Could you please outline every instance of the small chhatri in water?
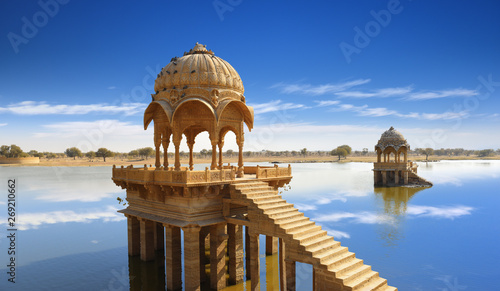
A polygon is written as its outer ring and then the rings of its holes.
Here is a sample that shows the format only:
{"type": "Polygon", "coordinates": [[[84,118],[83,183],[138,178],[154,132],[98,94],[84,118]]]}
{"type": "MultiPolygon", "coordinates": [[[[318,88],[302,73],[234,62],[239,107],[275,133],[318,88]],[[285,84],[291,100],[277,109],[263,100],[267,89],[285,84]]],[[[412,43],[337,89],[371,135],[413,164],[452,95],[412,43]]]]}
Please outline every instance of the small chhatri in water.
{"type": "Polygon", "coordinates": [[[375,146],[375,150],[377,154],[377,162],[374,163],[374,182],[375,186],[397,186],[408,185],[431,186],[433,184],[417,175],[417,169],[418,165],[408,160],[408,151],[410,147],[406,140],[400,132],[396,130],[391,125],[390,129],[384,132],[378,142],[375,146]]]}

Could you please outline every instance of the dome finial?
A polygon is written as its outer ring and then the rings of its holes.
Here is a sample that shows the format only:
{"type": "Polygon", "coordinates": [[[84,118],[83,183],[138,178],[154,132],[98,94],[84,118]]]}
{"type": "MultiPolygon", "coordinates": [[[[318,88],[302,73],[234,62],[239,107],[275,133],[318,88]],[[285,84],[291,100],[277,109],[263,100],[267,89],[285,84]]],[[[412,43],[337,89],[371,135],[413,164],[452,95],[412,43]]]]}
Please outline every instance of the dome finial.
{"type": "Polygon", "coordinates": [[[394,127],[392,125],[389,130],[394,130],[394,127]]]}

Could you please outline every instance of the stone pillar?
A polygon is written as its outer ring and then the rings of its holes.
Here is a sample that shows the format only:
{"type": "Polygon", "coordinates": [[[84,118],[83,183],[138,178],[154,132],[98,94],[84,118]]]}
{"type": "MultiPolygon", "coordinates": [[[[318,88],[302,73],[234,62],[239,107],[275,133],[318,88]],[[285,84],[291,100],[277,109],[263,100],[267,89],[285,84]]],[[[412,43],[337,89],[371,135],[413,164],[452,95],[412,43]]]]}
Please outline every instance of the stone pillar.
{"type": "Polygon", "coordinates": [[[396,185],[399,184],[399,170],[396,170],[394,174],[395,174],[395,183],[396,185]]]}
{"type": "Polygon", "coordinates": [[[380,163],[381,161],[381,153],[377,152],[377,162],[380,163]]]}
{"type": "Polygon", "coordinates": [[[154,250],[163,250],[164,248],[164,228],[162,224],[160,223],[156,223],[155,221],[154,234],[154,242],[155,242],[154,246],[154,250]]]}
{"type": "Polygon", "coordinates": [[[158,126],[157,127],[155,123],[154,130],[154,135],[155,153],[155,168],[158,169],[161,167],[160,156],[161,137],[161,133],[158,126]]]}
{"type": "Polygon", "coordinates": [[[210,227],[208,226],[204,226],[206,227],[202,227],[199,233],[200,251],[200,278],[201,282],[206,282],[207,280],[207,276],[205,266],[207,262],[206,257],[206,252],[207,244],[209,248],[210,246],[209,238],[210,227]]]}
{"type": "Polygon", "coordinates": [[[140,225],[139,221],[136,217],[132,216],[127,216],[128,239],[128,252],[129,256],[135,256],[140,254],[140,225]]]}
{"type": "Polygon", "coordinates": [[[387,162],[387,154],[386,153],[382,154],[384,155],[384,163],[387,162]]]}
{"type": "Polygon", "coordinates": [[[292,260],[288,259],[285,259],[286,278],[287,286],[286,284],[287,289],[285,290],[294,291],[296,290],[296,262],[292,260]]]}
{"type": "Polygon", "coordinates": [[[211,170],[213,170],[217,168],[217,143],[212,142],[212,157],[211,170]]]}
{"type": "Polygon", "coordinates": [[[408,161],[407,156],[407,152],[402,153],[404,154],[404,163],[406,164],[408,161]]]}
{"type": "Polygon", "coordinates": [[[222,149],[224,144],[224,142],[220,142],[218,143],[219,151],[219,157],[218,168],[221,169],[222,169],[223,165],[223,153],[222,149]]]}
{"type": "Polygon", "coordinates": [[[249,232],[250,248],[250,266],[251,282],[251,286],[250,291],[260,291],[260,269],[259,246],[259,234],[257,233],[249,232]]]}
{"type": "Polygon", "coordinates": [[[188,142],[189,152],[189,169],[192,171],[194,168],[193,155],[193,151],[194,141],[192,142],[188,142]]]}
{"type": "Polygon", "coordinates": [[[168,158],[168,148],[170,140],[170,134],[165,135],[165,133],[163,136],[162,143],[164,151],[164,167],[165,171],[167,169],[169,165],[168,158]]]}
{"type": "Polygon", "coordinates": [[[149,220],[140,218],[140,244],[141,244],[140,248],[141,260],[144,261],[148,261],[153,260],[155,256],[154,249],[154,231],[155,223],[149,220]]]}
{"type": "Polygon", "coordinates": [[[181,253],[181,235],[180,228],[175,226],[170,226],[166,225],[165,228],[166,245],[165,248],[166,272],[167,282],[167,290],[171,291],[176,290],[182,290],[182,267],[181,260],[182,262],[181,253]]]}
{"type": "Polygon", "coordinates": [[[184,232],[184,272],[185,290],[188,291],[193,291],[191,290],[199,291],[201,287],[200,274],[200,266],[199,243],[199,233],[201,228],[198,226],[189,226],[182,228],[184,232]]]}
{"type": "Polygon", "coordinates": [[[280,287],[280,291],[285,291],[287,290],[286,271],[285,258],[286,254],[285,253],[285,248],[283,239],[279,238],[279,271],[280,287]]]}
{"type": "Polygon", "coordinates": [[[175,170],[180,170],[180,153],[179,155],[180,139],[179,141],[175,141],[174,139],[175,153],[175,162],[174,164],[175,170]]]}
{"type": "Polygon", "coordinates": [[[245,259],[246,275],[246,279],[249,280],[251,279],[250,264],[251,259],[250,246],[250,242],[249,227],[247,226],[245,226],[245,259]]]}
{"type": "Polygon", "coordinates": [[[278,251],[278,237],[266,236],[266,255],[273,255],[277,253],[278,251]]]}
{"type": "Polygon", "coordinates": [[[407,185],[408,183],[408,178],[409,174],[408,171],[404,171],[403,173],[404,177],[404,184],[407,185]]]}
{"type": "Polygon", "coordinates": [[[239,153],[238,151],[238,164],[237,177],[244,177],[243,159],[243,139],[240,140],[242,141],[238,142],[239,153]]]}
{"type": "Polygon", "coordinates": [[[227,224],[228,239],[228,243],[229,269],[229,284],[234,285],[241,283],[244,279],[244,273],[243,250],[243,228],[241,225],[231,224],[227,224]]]}
{"type": "Polygon", "coordinates": [[[384,187],[387,183],[387,171],[381,171],[382,177],[382,185],[384,185],[384,187]]]}
{"type": "Polygon", "coordinates": [[[226,225],[221,223],[222,224],[218,224],[210,226],[210,269],[211,267],[210,277],[211,289],[216,290],[223,290],[226,286],[226,273],[225,252],[227,236],[226,231],[226,225]]]}

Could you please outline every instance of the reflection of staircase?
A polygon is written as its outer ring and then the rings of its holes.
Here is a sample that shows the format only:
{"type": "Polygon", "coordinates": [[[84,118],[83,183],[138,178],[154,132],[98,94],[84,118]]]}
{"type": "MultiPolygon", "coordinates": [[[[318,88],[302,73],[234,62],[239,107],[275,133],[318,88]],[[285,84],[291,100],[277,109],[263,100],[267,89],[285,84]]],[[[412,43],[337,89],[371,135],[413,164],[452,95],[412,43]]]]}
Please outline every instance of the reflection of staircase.
{"type": "Polygon", "coordinates": [[[245,202],[248,206],[248,213],[258,220],[254,227],[264,227],[268,228],[270,224],[274,226],[273,236],[282,238],[286,243],[287,253],[291,250],[299,256],[293,260],[310,263],[325,271],[331,279],[345,290],[398,290],[387,285],[387,280],[380,277],[378,272],[373,271],[369,265],[363,264],[363,260],[355,258],[355,254],[348,251],[348,247],[343,247],[323,230],[317,225],[280,196],[277,191],[264,182],[243,182],[231,185],[231,198],[235,201],[245,202]]]}

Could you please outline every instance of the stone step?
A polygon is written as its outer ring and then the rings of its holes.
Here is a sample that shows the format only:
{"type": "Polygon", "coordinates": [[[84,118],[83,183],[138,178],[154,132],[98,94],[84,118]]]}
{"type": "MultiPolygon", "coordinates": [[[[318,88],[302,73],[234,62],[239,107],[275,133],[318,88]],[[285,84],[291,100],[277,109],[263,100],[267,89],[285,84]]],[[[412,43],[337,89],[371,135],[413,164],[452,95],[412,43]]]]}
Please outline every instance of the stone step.
{"type": "Polygon", "coordinates": [[[298,211],[290,211],[292,212],[287,212],[282,215],[280,215],[272,217],[272,218],[276,224],[280,224],[289,220],[301,217],[305,217],[304,214],[298,211]]]}
{"type": "Polygon", "coordinates": [[[279,196],[277,193],[270,191],[258,191],[254,192],[244,192],[244,197],[248,198],[246,199],[254,200],[260,198],[270,197],[274,197],[279,196]]]}
{"type": "Polygon", "coordinates": [[[339,265],[334,268],[328,268],[328,270],[334,273],[335,273],[336,276],[342,275],[344,273],[363,265],[363,260],[357,258],[353,258],[355,259],[346,262],[346,263],[339,265]]]}
{"type": "Polygon", "coordinates": [[[312,221],[308,220],[307,221],[303,221],[295,223],[296,224],[291,224],[285,227],[282,226],[281,228],[285,230],[285,232],[290,233],[294,233],[301,229],[308,228],[311,226],[313,226],[316,224],[312,221]]]}
{"type": "Polygon", "coordinates": [[[321,244],[317,245],[313,247],[309,247],[306,251],[310,252],[314,258],[318,259],[317,258],[322,256],[326,253],[328,253],[331,251],[340,247],[340,242],[334,241],[333,242],[321,244]]]}
{"type": "Polygon", "coordinates": [[[281,197],[283,196],[279,195],[275,194],[276,195],[262,196],[254,198],[251,199],[256,203],[264,201],[272,200],[277,199],[281,199],[279,200],[286,201],[281,197]]]}
{"type": "Polygon", "coordinates": [[[396,290],[398,290],[393,287],[391,287],[387,286],[387,280],[383,278],[379,277],[374,280],[370,281],[371,282],[367,285],[363,286],[360,290],[366,290],[366,291],[370,290],[377,291],[396,290]]]}
{"type": "Polygon", "coordinates": [[[294,205],[286,202],[285,203],[277,205],[273,205],[257,207],[260,209],[266,214],[270,213],[274,213],[278,212],[282,210],[293,208],[294,205]]]}
{"type": "Polygon", "coordinates": [[[288,229],[290,227],[303,223],[308,222],[310,221],[308,217],[302,216],[296,216],[295,218],[286,220],[282,222],[278,223],[277,223],[280,227],[284,229],[288,229]]]}
{"type": "MultiPolygon", "coordinates": [[[[317,231],[321,230],[321,227],[317,225],[313,224],[313,225],[299,229],[298,229],[293,232],[291,232],[285,231],[286,234],[291,234],[294,239],[295,239],[296,236],[302,237],[305,233],[310,232],[317,231]]],[[[297,243],[299,243],[298,240],[297,243]]]]}
{"type": "Polygon", "coordinates": [[[372,290],[370,289],[366,289],[363,287],[368,286],[379,278],[379,273],[371,270],[365,274],[363,275],[365,276],[360,276],[358,277],[347,285],[346,286],[346,290],[356,291],[365,290],[372,290]]]}
{"type": "Polygon", "coordinates": [[[390,286],[386,286],[384,290],[384,288],[380,290],[383,291],[398,291],[398,289],[394,287],[390,286]]]}
{"type": "Polygon", "coordinates": [[[338,269],[340,265],[346,264],[347,263],[354,259],[355,259],[355,253],[349,252],[350,251],[343,253],[342,253],[337,256],[334,257],[325,262],[325,265],[328,265],[328,270],[334,269],[338,269]]]}
{"type": "Polygon", "coordinates": [[[269,211],[264,215],[266,215],[270,218],[275,219],[284,219],[292,216],[297,214],[297,209],[293,208],[289,208],[279,211],[269,212],[269,211]]]}
{"type": "Polygon", "coordinates": [[[275,198],[274,199],[270,199],[255,201],[253,202],[259,206],[259,208],[270,206],[273,205],[277,206],[276,205],[286,204],[286,201],[280,198],[275,198]]]}
{"type": "Polygon", "coordinates": [[[339,276],[336,277],[342,281],[344,285],[349,285],[356,280],[357,280],[364,276],[371,271],[371,266],[367,265],[362,265],[349,271],[339,276]]]}
{"type": "Polygon", "coordinates": [[[253,184],[249,183],[245,183],[243,184],[237,184],[233,185],[235,189],[239,190],[243,190],[246,191],[250,190],[250,191],[259,189],[260,190],[267,190],[272,188],[268,185],[264,183],[259,183],[253,184]]]}
{"type": "Polygon", "coordinates": [[[314,251],[319,249],[323,249],[326,247],[332,247],[335,242],[333,238],[334,237],[327,236],[323,236],[317,238],[313,240],[310,240],[305,243],[301,243],[302,246],[305,247],[306,251],[314,252],[314,251]]]}
{"type": "Polygon", "coordinates": [[[309,232],[305,234],[306,235],[299,237],[294,238],[299,241],[300,244],[302,244],[314,239],[320,237],[327,235],[327,231],[323,230],[318,230],[320,231],[309,232]]]}
{"type": "Polygon", "coordinates": [[[340,242],[338,242],[337,246],[326,251],[321,253],[318,253],[314,256],[320,260],[321,264],[328,266],[332,262],[336,261],[336,258],[343,254],[348,252],[348,248],[340,245],[340,242]]]}

